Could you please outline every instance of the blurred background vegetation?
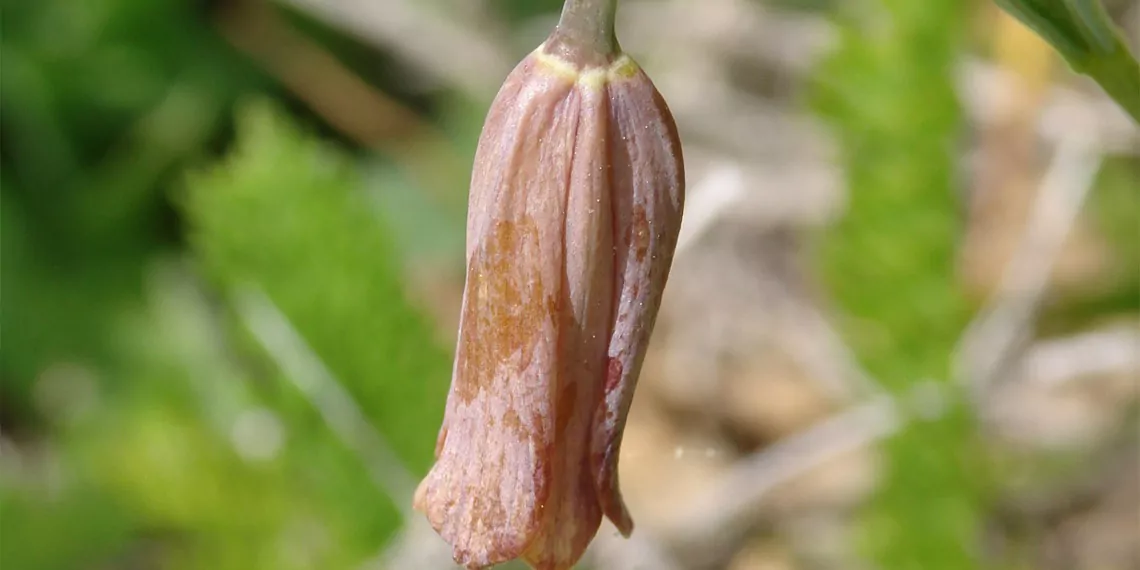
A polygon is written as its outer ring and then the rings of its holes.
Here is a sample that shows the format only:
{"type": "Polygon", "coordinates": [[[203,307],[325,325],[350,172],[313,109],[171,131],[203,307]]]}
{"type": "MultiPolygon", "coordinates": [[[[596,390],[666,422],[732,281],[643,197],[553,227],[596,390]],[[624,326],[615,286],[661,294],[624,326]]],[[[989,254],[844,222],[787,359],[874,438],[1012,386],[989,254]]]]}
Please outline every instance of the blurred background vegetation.
{"type": "MultiPolygon", "coordinates": [[[[605,526],[582,567],[672,569],[899,568],[1140,569],[1140,484],[1136,426],[1140,365],[1140,165],[1135,124],[1037,37],[987,2],[831,2],[827,0],[624,0],[618,17],[621,42],[646,68],[677,115],[690,176],[684,235],[628,434],[621,476],[639,530],[626,542],[605,526]]],[[[448,569],[447,553],[409,510],[411,490],[430,465],[448,384],[462,278],[465,202],[471,158],[490,98],[511,66],[544,38],[561,8],[557,0],[279,0],[3,0],[0,9],[0,569],[448,569]]],[[[1105,6],[1124,30],[1140,30],[1137,2],[1113,0],[1105,6]]]]}

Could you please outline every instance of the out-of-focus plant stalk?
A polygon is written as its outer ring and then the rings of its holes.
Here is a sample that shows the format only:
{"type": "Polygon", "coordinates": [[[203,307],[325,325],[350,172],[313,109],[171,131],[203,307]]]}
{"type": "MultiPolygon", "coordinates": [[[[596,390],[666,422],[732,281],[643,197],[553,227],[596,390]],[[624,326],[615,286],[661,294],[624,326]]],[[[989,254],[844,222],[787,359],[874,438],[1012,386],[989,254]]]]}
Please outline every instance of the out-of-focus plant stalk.
{"type": "Polygon", "coordinates": [[[847,186],[847,211],[822,240],[819,259],[822,277],[841,314],[840,327],[864,367],[899,397],[904,414],[911,415],[904,394],[913,394],[917,384],[931,383],[930,397],[914,410],[926,416],[885,441],[881,485],[860,521],[859,548],[883,570],[955,570],[978,567],[977,550],[984,509],[985,470],[972,419],[961,394],[950,382],[950,358],[970,315],[970,306],[957,285],[956,268],[960,205],[954,179],[963,120],[953,83],[953,70],[961,52],[969,4],[954,0],[873,2],[882,9],[865,19],[850,18],[839,23],[840,46],[818,71],[817,109],[830,120],[840,145],[847,186]]]}
{"type": "Polygon", "coordinates": [[[1071,62],[1076,70],[1093,78],[1136,122],[1140,124],[1140,65],[1129,52],[1119,35],[1114,36],[1115,47],[1110,54],[1089,58],[1082,62],[1071,62]]]}
{"type": "Polygon", "coordinates": [[[1140,123],[1140,64],[1130,52],[1119,31],[1111,21],[1099,0],[995,0],[1000,7],[1024,23],[1052,45],[1068,62],[1075,71],[1087,75],[1098,83],[1136,122],[1140,123]]]}

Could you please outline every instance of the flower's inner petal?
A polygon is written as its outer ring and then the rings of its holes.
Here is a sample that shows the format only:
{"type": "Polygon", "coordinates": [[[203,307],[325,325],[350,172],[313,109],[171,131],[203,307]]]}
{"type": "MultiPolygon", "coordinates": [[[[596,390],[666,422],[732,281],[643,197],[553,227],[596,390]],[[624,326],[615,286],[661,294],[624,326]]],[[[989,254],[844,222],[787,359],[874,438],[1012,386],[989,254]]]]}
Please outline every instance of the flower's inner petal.
{"type": "Polygon", "coordinates": [[[582,555],[600,525],[601,515],[589,458],[594,414],[601,396],[613,301],[613,233],[606,138],[607,101],[602,90],[579,81],[570,96],[578,117],[575,135],[571,141],[572,167],[564,185],[566,200],[564,264],[560,328],[558,392],[554,446],[550,453],[554,479],[540,535],[523,556],[534,568],[569,569],[582,555]]]}
{"type": "Polygon", "coordinates": [[[615,307],[603,398],[597,412],[591,458],[595,465],[599,498],[604,513],[625,536],[632,532],[632,520],[622,500],[617,479],[617,464],[623,430],[671,264],[682,214],[684,178],[679,137],[667,107],[648,77],[632,63],[621,74],[613,73],[607,87],[611,109],[609,131],[615,235],[616,274],[615,307]]]}

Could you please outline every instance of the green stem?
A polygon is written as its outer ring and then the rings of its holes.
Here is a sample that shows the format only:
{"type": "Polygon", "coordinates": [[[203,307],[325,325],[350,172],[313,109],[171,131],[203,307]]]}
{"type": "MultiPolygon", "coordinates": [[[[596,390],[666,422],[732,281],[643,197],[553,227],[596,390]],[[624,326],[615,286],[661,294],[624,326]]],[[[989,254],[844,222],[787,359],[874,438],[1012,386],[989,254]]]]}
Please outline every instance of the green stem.
{"type": "Polygon", "coordinates": [[[1140,124],[1140,65],[1130,53],[1123,40],[1117,35],[1113,51],[1105,55],[1098,54],[1088,58],[1083,62],[1071,62],[1076,70],[1087,75],[1096,81],[1108,95],[1118,103],[1132,118],[1136,123],[1140,124]]]}
{"type": "Polygon", "coordinates": [[[547,42],[546,51],[579,65],[586,66],[605,65],[612,61],[620,51],[614,30],[616,14],[617,0],[566,0],[560,19],[553,33],[547,42]]]}
{"type": "Polygon", "coordinates": [[[1062,55],[1075,71],[1089,76],[1140,125],[1140,65],[1130,52],[1126,43],[1099,0],[995,0],[1000,7],[1032,29],[1049,43],[1062,55]]]}

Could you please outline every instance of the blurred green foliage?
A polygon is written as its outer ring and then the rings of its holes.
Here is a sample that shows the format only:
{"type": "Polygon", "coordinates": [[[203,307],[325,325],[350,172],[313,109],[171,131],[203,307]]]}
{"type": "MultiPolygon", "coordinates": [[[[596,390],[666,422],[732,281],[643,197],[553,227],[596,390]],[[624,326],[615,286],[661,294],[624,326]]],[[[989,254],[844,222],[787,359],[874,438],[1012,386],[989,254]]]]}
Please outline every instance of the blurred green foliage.
{"type": "Polygon", "coordinates": [[[358,400],[376,407],[368,417],[392,442],[404,462],[425,473],[431,460],[450,373],[449,353],[436,347],[426,319],[406,303],[397,255],[390,237],[379,224],[375,207],[359,189],[353,166],[332,149],[302,138],[267,108],[256,106],[246,109],[239,124],[239,143],[225,165],[192,178],[184,203],[191,225],[191,242],[209,274],[228,287],[255,286],[265,291],[358,400]],[[431,403],[427,410],[416,402],[431,403]]]}
{"type": "MultiPolygon", "coordinates": [[[[270,301],[394,452],[413,479],[428,467],[449,379],[450,357],[407,294],[406,264],[428,260],[462,269],[463,213],[431,201],[438,194],[461,203],[466,188],[422,189],[387,158],[353,146],[221,38],[211,23],[223,3],[182,0],[0,0],[0,292],[0,426],[6,447],[0,451],[0,568],[17,570],[166,568],[223,569],[359,568],[380,552],[400,523],[407,497],[390,497],[375,474],[377,457],[366,457],[328,425],[297,376],[251,329],[243,301],[252,292],[270,301]]],[[[831,121],[842,146],[851,190],[848,214],[822,242],[818,256],[824,279],[843,314],[849,339],[867,368],[899,395],[928,377],[949,386],[949,357],[970,310],[952,278],[959,219],[954,160],[963,119],[950,84],[969,6],[961,2],[883,2],[882,20],[842,17],[840,50],[819,70],[818,110],[831,121]]],[[[964,408],[952,397],[951,413],[936,421],[917,421],[888,444],[888,481],[865,519],[865,546],[883,568],[972,568],[987,475],[964,408]]],[[[429,118],[464,156],[472,155],[487,105],[454,93],[407,93],[398,69],[384,54],[295,13],[287,20],[385,93],[429,118]]],[[[1136,260],[1136,161],[1116,161],[1105,167],[1092,208],[1121,257],[1136,260]]],[[[496,0],[490,3],[510,25],[558,9],[559,1],[496,0]]],[[[1097,302],[1135,311],[1136,266],[1097,302]]],[[[1103,305],[1053,312],[1059,329],[1104,313],[1103,305]]],[[[783,5],[845,11],[844,4],[821,0],[780,0],[783,5]]]]}
{"type": "MultiPolygon", "coordinates": [[[[378,553],[399,523],[401,506],[379,489],[363,459],[338,438],[231,311],[232,292],[240,286],[262,290],[281,310],[390,442],[402,463],[420,474],[428,467],[451,366],[446,349],[435,344],[426,321],[403,299],[399,254],[358,174],[358,158],[302,133],[281,110],[250,104],[232,124],[236,101],[259,92],[291,105],[290,97],[214,33],[205,4],[173,0],[44,1],[3,3],[0,98],[0,262],[4,305],[0,317],[0,418],[5,436],[19,446],[0,455],[0,568],[26,570],[88,568],[355,568],[378,553]],[[222,164],[201,168],[229,144],[235,129],[238,140],[222,164]]],[[[294,106],[290,114],[312,124],[312,117],[294,106]]]]}
{"type": "MultiPolygon", "coordinates": [[[[366,465],[330,431],[309,404],[216,299],[210,299],[182,262],[172,260],[150,267],[142,303],[108,335],[120,340],[117,355],[122,368],[74,368],[54,371],[66,394],[53,429],[61,430],[47,448],[62,465],[39,465],[32,457],[24,477],[7,483],[2,503],[5,545],[0,565],[6,568],[72,568],[82,561],[111,560],[108,567],[121,567],[147,547],[174,568],[349,568],[374,555],[400,522],[398,509],[369,476],[366,465]],[[242,451],[240,426],[261,420],[267,452],[242,451]],[[66,548],[49,548],[36,528],[53,527],[67,533],[66,548]],[[95,374],[118,374],[119,393],[84,385],[95,374]],[[108,400],[89,412],[90,403],[70,401],[83,389],[108,400]],[[44,482],[43,470],[53,470],[58,480],[44,482]],[[29,541],[11,541],[27,532],[29,541]]],[[[241,286],[261,288],[276,302],[390,441],[403,463],[425,472],[440,419],[450,365],[445,351],[435,347],[426,323],[402,298],[392,247],[358,189],[346,158],[290,128],[282,116],[262,104],[242,112],[237,146],[225,163],[193,176],[182,196],[197,257],[222,292],[241,286]]],[[[53,382],[41,373],[37,383],[53,382]]]]}
{"type": "Polygon", "coordinates": [[[830,120],[842,145],[849,192],[847,211],[820,243],[818,260],[823,278],[844,320],[845,336],[866,369],[899,396],[906,428],[886,443],[885,479],[864,521],[863,543],[871,557],[886,570],[957,570],[978,565],[984,473],[964,399],[951,376],[951,356],[970,315],[970,307],[956,283],[956,252],[962,216],[955,162],[963,123],[953,84],[955,57],[962,49],[968,4],[952,0],[919,3],[897,0],[876,4],[880,9],[841,21],[841,45],[818,72],[817,109],[830,120]],[[922,419],[910,406],[912,389],[924,382],[938,382],[947,413],[935,420],[922,419]]]}
{"type": "MultiPolygon", "coordinates": [[[[3,137],[3,274],[4,308],[0,329],[4,342],[5,412],[20,423],[31,420],[30,386],[37,372],[55,360],[80,358],[108,366],[116,357],[106,327],[141,297],[140,278],[150,256],[177,246],[178,236],[171,209],[160,190],[178,176],[182,167],[218,139],[227,105],[242,90],[262,87],[261,74],[226,49],[191,3],[168,0],[111,0],[75,3],[64,0],[4,3],[0,29],[4,79],[0,84],[0,131],[3,137]]],[[[107,375],[106,383],[118,383],[118,375],[107,375]]]]}

